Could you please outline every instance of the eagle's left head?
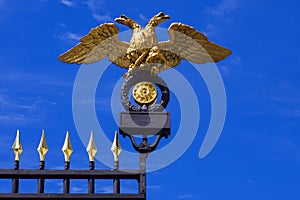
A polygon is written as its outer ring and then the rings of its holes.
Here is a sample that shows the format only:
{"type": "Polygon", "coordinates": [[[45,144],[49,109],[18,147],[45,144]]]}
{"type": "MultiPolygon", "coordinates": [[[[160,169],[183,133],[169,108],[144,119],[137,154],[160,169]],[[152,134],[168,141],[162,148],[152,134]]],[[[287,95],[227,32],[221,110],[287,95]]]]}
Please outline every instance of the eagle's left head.
{"type": "Polygon", "coordinates": [[[123,14],[120,17],[115,19],[115,22],[122,24],[129,27],[129,28],[134,29],[141,29],[141,26],[136,22],[132,19],[123,14]]]}

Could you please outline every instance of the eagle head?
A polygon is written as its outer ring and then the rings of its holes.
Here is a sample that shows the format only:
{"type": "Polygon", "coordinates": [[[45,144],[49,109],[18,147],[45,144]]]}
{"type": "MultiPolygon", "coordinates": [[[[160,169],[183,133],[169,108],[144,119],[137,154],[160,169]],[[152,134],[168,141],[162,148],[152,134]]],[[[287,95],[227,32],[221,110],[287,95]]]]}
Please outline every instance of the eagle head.
{"type": "Polygon", "coordinates": [[[165,15],[163,12],[159,12],[159,13],[151,18],[147,25],[147,27],[157,27],[158,25],[159,24],[171,18],[170,17],[169,15],[165,15]]]}
{"type": "Polygon", "coordinates": [[[120,16],[120,17],[115,19],[115,22],[122,24],[129,27],[129,28],[133,29],[137,28],[141,28],[139,24],[138,24],[132,19],[128,17],[123,14],[121,15],[120,16]]]}

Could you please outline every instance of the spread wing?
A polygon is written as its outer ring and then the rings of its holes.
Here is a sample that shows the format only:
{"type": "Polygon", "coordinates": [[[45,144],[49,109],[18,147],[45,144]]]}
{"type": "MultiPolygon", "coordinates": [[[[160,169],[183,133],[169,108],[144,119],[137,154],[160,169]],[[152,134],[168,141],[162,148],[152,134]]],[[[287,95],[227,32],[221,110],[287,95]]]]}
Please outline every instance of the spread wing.
{"type": "Polygon", "coordinates": [[[94,28],[86,35],[80,39],[80,43],[71,49],[59,56],[58,59],[64,62],[71,64],[75,63],[78,64],[89,63],[96,62],[108,56],[109,60],[115,64],[119,66],[124,68],[128,68],[131,63],[129,61],[126,57],[126,51],[129,47],[129,43],[118,40],[118,35],[119,31],[116,25],[112,23],[106,23],[108,24],[103,24],[94,28]]]}
{"type": "MultiPolygon", "coordinates": [[[[195,63],[203,64],[207,62],[217,62],[224,59],[230,55],[231,51],[226,48],[209,41],[205,35],[199,32],[192,27],[184,24],[178,23],[172,23],[168,30],[170,37],[169,41],[159,43],[159,48],[164,51],[167,52],[169,56],[174,57],[177,55],[177,61],[179,57],[188,60],[195,63]]],[[[174,62],[169,65],[171,67],[175,67],[174,62]]]]}

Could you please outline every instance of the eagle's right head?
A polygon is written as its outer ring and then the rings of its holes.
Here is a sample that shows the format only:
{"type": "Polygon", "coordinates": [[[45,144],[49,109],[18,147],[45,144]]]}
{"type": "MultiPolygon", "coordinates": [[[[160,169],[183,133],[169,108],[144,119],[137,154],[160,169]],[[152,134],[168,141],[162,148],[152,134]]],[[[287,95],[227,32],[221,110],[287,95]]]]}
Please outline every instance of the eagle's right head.
{"type": "Polygon", "coordinates": [[[147,25],[147,27],[156,27],[161,23],[171,18],[170,17],[169,15],[166,15],[162,12],[161,12],[151,18],[147,25]]]}
{"type": "Polygon", "coordinates": [[[120,17],[115,19],[115,22],[122,24],[129,27],[129,28],[133,29],[137,28],[141,28],[141,26],[132,19],[128,17],[123,14],[120,17]]]}

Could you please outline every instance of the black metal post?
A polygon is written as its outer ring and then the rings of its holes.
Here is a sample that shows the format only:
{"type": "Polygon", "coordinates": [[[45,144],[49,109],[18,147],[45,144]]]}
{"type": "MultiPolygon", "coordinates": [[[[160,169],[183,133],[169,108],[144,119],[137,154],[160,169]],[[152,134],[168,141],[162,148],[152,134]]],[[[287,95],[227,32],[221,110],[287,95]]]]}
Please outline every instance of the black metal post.
{"type": "MultiPolygon", "coordinates": [[[[44,193],[44,179],[43,178],[39,178],[38,181],[38,193],[44,193]]],[[[40,170],[44,170],[45,166],[45,161],[40,161],[40,165],[39,168],[40,170]]]]}
{"type": "MultiPolygon", "coordinates": [[[[63,186],[63,193],[70,193],[70,179],[64,179],[63,186]]],[[[67,170],[71,169],[70,168],[70,163],[69,161],[65,161],[64,169],[67,170]]]]}
{"type": "MultiPolygon", "coordinates": [[[[13,178],[12,181],[12,193],[18,193],[19,189],[19,179],[17,178],[13,178]]],[[[19,170],[19,160],[15,160],[14,163],[14,170],[19,170]]]]}
{"type": "MultiPolygon", "coordinates": [[[[113,182],[113,191],[115,194],[119,194],[120,192],[120,179],[114,179],[113,182]]],[[[115,161],[114,164],[114,170],[119,170],[119,161],[115,161]]]]}
{"type": "Polygon", "coordinates": [[[140,170],[140,176],[139,189],[139,193],[142,194],[146,194],[146,160],[148,156],[148,153],[142,153],[140,154],[139,154],[140,170]]]}
{"type": "MultiPolygon", "coordinates": [[[[92,194],[95,193],[95,180],[93,179],[88,179],[88,193],[92,194]]],[[[90,161],[89,164],[89,168],[90,170],[94,170],[95,166],[95,165],[94,161],[90,161]]]]}

